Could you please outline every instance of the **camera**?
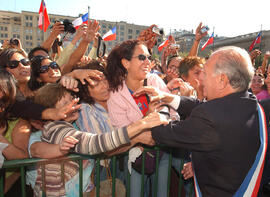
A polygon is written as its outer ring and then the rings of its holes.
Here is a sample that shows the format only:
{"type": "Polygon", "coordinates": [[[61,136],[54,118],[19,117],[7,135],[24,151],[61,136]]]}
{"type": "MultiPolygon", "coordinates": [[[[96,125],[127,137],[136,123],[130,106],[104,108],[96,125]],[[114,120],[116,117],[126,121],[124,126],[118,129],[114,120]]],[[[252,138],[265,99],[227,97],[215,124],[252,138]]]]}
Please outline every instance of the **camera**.
{"type": "Polygon", "coordinates": [[[201,30],[201,32],[202,34],[209,30],[209,27],[208,26],[204,26],[201,30]]]}
{"type": "Polygon", "coordinates": [[[72,34],[76,32],[76,29],[74,28],[72,23],[67,19],[66,18],[63,22],[64,27],[64,31],[68,33],[71,33],[72,34]]]}
{"type": "Polygon", "coordinates": [[[163,29],[159,29],[159,28],[155,26],[152,28],[152,32],[153,32],[160,36],[164,34],[164,30],[163,29]]]}
{"type": "Polygon", "coordinates": [[[18,39],[15,38],[11,38],[9,42],[11,45],[15,45],[18,46],[19,44],[19,43],[18,39]]]}

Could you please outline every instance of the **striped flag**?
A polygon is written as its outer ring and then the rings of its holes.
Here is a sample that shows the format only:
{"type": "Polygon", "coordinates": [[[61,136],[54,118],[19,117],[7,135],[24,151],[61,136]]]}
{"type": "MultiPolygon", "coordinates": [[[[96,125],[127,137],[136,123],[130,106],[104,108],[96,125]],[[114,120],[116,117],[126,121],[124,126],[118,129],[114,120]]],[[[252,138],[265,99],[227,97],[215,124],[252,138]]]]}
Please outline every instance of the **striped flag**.
{"type": "Polygon", "coordinates": [[[114,28],[108,31],[102,38],[104,41],[111,41],[116,39],[116,27],[114,27],[114,28]]]}
{"type": "Polygon", "coordinates": [[[84,23],[84,24],[88,24],[88,13],[87,13],[82,16],[74,20],[72,23],[75,28],[78,29],[80,25],[84,23]]]}
{"type": "Polygon", "coordinates": [[[214,31],[211,36],[209,38],[202,46],[201,51],[203,51],[208,45],[213,44],[214,40],[214,31]]]}
{"type": "Polygon", "coordinates": [[[249,48],[249,51],[252,51],[255,45],[260,43],[261,41],[261,32],[259,32],[259,33],[255,39],[252,43],[249,48]]]}
{"type": "Polygon", "coordinates": [[[159,45],[158,48],[159,51],[163,51],[161,50],[168,45],[169,41],[167,38],[166,40],[159,45]]]}
{"type": "Polygon", "coordinates": [[[47,29],[50,24],[50,22],[46,7],[45,0],[42,0],[41,3],[39,11],[39,16],[38,27],[45,32],[46,32],[47,29]],[[43,27],[43,20],[44,22],[44,30],[43,27]],[[44,20],[43,18],[44,16],[44,20]]]}

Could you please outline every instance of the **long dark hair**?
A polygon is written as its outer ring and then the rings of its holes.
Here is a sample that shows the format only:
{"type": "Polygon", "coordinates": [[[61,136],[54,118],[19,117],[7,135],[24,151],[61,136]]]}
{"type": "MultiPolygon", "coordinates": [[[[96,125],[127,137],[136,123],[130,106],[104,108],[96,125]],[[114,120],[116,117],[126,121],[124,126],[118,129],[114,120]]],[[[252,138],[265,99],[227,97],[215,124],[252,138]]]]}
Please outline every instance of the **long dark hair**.
{"type": "Polygon", "coordinates": [[[13,76],[13,75],[8,72],[8,71],[1,69],[0,70],[0,90],[3,96],[0,99],[0,105],[1,109],[0,116],[0,127],[2,128],[7,124],[8,116],[8,112],[11,107],[15,101],[16,97],[16,81],[13,76]]]}
{"type": "MultiPolygon", "coordinates": [[[[89,84],[86,80],[85,83],[86,84],[82,84],[79,80],[78,83],[79,92],[76,94],[80,97],[80,101],[83,102],[90,104],[94,104],[95,102],[95,101],[92,96],[91,98],[88,88],[89,84]]],[[[93,60],[85,66],[83,67],[76,68],[75,70],[78,69],[86,69],[97,70],[103,73],[106,78],[109,76],[107,75],[104,67],[100,62],[96,60],[93,60]]]]}
{"type": "Polygon", "coordinates": [[[113,48],[113,49],[110,53],[107,59],[107,62],[106,71],[108,75],[108,80],[110,88],[113,91],[117,91],[119,87],[123,87],[123,81],[125,80],[127,72],[126,68],[123,66],[121,60],[124,59],[131,60],[132,57],[134,53],[135,48],[137,45],[144,44],[140,41],[136,40],[128,40],[123,42],[119,45],[113,48]]]}

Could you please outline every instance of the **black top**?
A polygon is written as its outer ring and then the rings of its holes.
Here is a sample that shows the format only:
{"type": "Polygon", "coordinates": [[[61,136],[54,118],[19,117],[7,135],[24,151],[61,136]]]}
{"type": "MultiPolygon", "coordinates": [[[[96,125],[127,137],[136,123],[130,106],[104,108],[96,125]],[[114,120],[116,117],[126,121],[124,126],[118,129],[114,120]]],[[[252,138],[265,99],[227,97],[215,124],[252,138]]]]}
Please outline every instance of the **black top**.
{"type": "MultiPolygon", "coordinates": [[[[186,97],[181,97],[180,105],[177,111],[181,117],[189,117],[175,125],[160,126],[152,129],[152,135],[154,140],[158,143],[165,144],[169,146],[187,148],[192,151],[192,159],[198,183],[203,196],[217,196],[221,197],[226,196],[232,196],[240,186],[254,161],[260,145],[259,134],[259,123],[257,107],[257,101],[255,97],[247,92],[238,92],[221,98],[212,100],[205,103],[201,103],[194,99],[186,97]]],[[[269,123],[270,100],[261,102],[269,123]]]]}

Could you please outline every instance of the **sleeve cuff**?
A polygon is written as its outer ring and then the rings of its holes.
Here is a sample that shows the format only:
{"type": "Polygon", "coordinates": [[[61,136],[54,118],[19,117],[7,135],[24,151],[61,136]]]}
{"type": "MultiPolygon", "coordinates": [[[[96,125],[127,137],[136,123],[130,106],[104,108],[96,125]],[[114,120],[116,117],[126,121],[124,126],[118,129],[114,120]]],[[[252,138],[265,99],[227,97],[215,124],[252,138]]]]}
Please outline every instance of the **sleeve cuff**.
{"type": "Polygon", "coordinates": [[[128,127],[123,127],[121,130],[123,135],[122,135],[124,139],[124,144],[129,143],[130,143],[130,139],[128,135],[127,128],[128,127]]]}
{"type": "Polygon", "coordinates": [[[178,108],[180,104],[181,97],[179,96],[174,96],[174,97],[171,103],[168,104],[175,109],[179,109],[178,108]]]}

